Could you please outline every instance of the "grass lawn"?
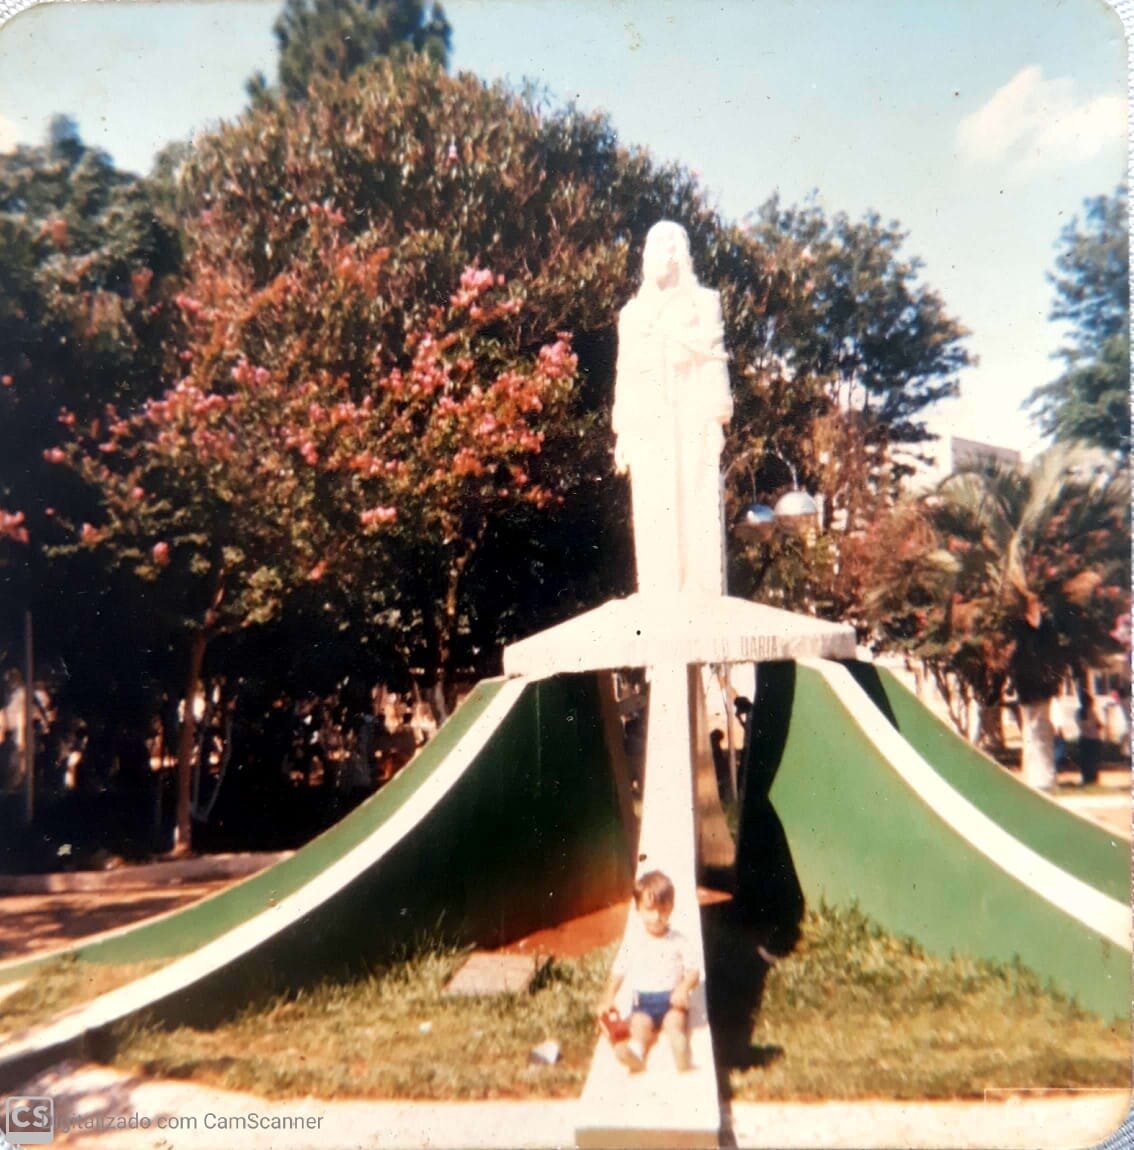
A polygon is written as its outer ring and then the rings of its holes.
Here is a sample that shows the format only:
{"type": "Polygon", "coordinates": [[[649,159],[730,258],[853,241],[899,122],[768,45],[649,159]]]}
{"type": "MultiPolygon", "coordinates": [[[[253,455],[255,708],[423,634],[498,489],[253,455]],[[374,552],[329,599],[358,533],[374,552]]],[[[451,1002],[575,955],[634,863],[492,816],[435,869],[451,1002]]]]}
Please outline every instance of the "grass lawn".
{"type": "MultiPolygon", "coordinates": [[[[1021,968],[929,958],[913,943],[892,939],[855,911],[810,913],[797,951],[770,968],[756,955],[754,934],[711,907],[705,911],[713,1015],[715,1039],[722,1086],[737,1100],[981,1097],[986,1087],[1129,1087],[1130,1039],[1126,1025],[1112,1027],[1043,989],[1035,977],[1021,968]]],[[[331,981],[299,994],[276,998],[215,1029],[136,1028],[119,1036],[115,1065],[151,1076],[182,1078],[275,1098],[292,1096],[445,1099],[576,1096],[581,1090],[596,1039],[592,1013],[613,952],[609,946],[578,960],[554,961],[529,992],[482,998],[445,998],[440,992],[464,956],[454,951],[429,952],[351,982],[331,981]],[[530,1049],[550,1037],[560,1043],[563,1058],[556,1066],[528,1066],[530,1049]]]]}
{"type": "MultiPolygon", "coordinates": [[[[744,1100],[892,1098],[897,1099],[982,1098],[987,1088],[1131,1087],[1131,1043],[1128,1023],[1111,1026],[1043,987],[1039,979],[1025,968],[956,958],[946,961],[929,957],[913,941],[892,938],[858,912],[825,910],[807,915],[802,941],[794,953],[770,968],[762,963],[747,976],[725,969],[718,991],[736,1006],[756,999],[755,1024],[748,1036],[726,1025],[715,1029],[719,1069],[733,1097],[744,1100]]],[[[750,952],[746,932],[723,917],[721,923],[706,925],[716,934],[715,951],[750,952]]]]}
{"type": "Polygon", "coordinates": [[[614,949],[608,947],[575,961],[552,962],[525,993],[472,998],[443,997],[442,989],[466,956],[463,952],[442,950],[426,953],[354,981],[328,981],[308,991],[277,998],[213,1030],[135,1028],[120,1039],[115,1065],[151,1076],[188,1079],[274,1098],[311,1094],[326,1098],[368,1097],[375,1098],[470,1099],[577,1096],[585,1080],[596,1036],[593,1013],[614,949]],[[550,1038],[560,1043],[562,1058],[555,1066],[527,1065],[531,1049],[550,1038]]]}

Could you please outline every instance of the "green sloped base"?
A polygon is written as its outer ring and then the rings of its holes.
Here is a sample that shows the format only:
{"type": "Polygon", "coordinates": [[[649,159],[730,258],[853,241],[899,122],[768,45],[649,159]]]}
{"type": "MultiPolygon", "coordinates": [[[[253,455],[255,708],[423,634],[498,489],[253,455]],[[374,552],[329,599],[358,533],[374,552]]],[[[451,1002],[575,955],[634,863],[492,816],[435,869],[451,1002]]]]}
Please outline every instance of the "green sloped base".
{"type": "Polygon", "coordinates": [[[1066,811],[1021,783],[940,720],[887,670],[862,663],[848,663],[847,668],[910,745],[961,795],[1021,842],[1062,869],[1124,904],[1130,901],[1130,843],[1066,811]]]}
{"type": "MultiPolygon", "coordinates": [[[[354,966],[392,954],[418,938],[493,944],[627,896],[632,880],[631,847],[620,819],[612,768],[605,743],[598,685],[593,676],[571,676],[529,684],[467,770],[431,811],[369,868],[300,921],[286,924],[228,971],[208,979],[209,988],[228,985],[227,1001],[266,981],[292,983],[349,965],[354,966]]],[[[456,749],[500,689],[501,682],[482,683],[414,761],[371,799],[287,860],[199,904],[74,951],[84,961],[124,963],[180,956],[200,947],[294,893],[382,827],[456,749]]],[[[28,974],[37,961],[6,970],[7,979],[28,974]]]]}
{"type": "Polygon", "coordinates": [[[761,664],[752,761],[741,818],[737,871],[751,869],[762,848],[751,828],[760,826],[763,798],[766,794],[780,820],[805,899],[843,907],[854,903],[891,933],[914,938],[930,952],[945,956],[955,952],[1002,962],[1021,961],[1058,989],[1106,1018],[1130,1016],[1130,954],[1098,936],[999,869],[942,822],[892,770],[816,670],[785,663],[761,664]]]}

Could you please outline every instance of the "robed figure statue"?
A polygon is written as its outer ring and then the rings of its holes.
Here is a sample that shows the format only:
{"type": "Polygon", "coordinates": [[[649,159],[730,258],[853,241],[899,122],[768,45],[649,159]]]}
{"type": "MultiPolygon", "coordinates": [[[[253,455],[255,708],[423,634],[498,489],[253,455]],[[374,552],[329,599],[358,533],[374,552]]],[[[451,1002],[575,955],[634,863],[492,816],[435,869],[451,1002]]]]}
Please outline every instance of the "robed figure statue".
{"type": "Polygon", "coordinates": [[[724,537],[720,460],[725,426],[733,415],[719,294],[698,284],[693,271],[687,235],[681,226],[664,220],[649,230],[644,248],[641,288],[622,310],[619,318],[617,373],[612,419],[616,468],[630,476],[638,592],[643,593],[691,592],[713,595],[724,594],[724,537]]]}

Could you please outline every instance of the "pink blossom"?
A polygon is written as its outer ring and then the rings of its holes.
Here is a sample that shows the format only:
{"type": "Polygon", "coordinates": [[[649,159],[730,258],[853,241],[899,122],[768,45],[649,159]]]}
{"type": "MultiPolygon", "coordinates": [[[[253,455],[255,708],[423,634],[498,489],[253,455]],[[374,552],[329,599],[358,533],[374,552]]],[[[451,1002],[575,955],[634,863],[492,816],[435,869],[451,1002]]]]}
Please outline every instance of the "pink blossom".
{"type": "Polygon", "coordinates": [[[310,581],[320,581],[326,573],[327,567],[326,561],[320,560],[308,573],[306,578],[310,581]]]}
{"type": "Polygon", "coordinates": [[[482,475],[485,470],[484,466],[473,452],[466,448],[461,448],[453,458],[451,469],[452,475],[458,477],[482,475]]]}
{"type": "Polygon", "coordinates": [[[43,457],[48,463],[59,464],[65,462],[66,456],[62,449],[57,447],[44,450],[43,457]]]}
{"type": "Polygon", "coordinates": [[[461,287],[467,290],[482,291],[486,290],[492,286],[495,278],[490,269],[481,269],[471,266],[467,266],[462,273],[460,280],[461,287]]]}
{"type": "Polygon", "coordinates": [[[198,314],[202,309],[203,305],[200,301],[184,293],[179,293],[175,298],[176,305],[183,311],[189,315],[194,316],[198,314]]]}
{"type": "Polygon", "coordinates": [[[29,543],[29,536],[25,525],[25,516],[23,512],[11,513],[0,508],[0,537],[6,537],[15,542],[25,544],[29,543]]]}
{"type": "Polygon", "coordinates": [[[6,387],[11,387],[14,381],[12,375],[6,374],[0,377],[0,384],[6,387]]]}
{"type": "Polygon", "coordinates": [[[170,560],[170,548],[168,543],[164,541],[159,541],[152,547],[152,555],[154,563],[160,566],[167,566],[170,560]]]}
{"type": "Polygon", "coordinates": [[[539,353],[540,366],[546,375],[553,379],[567,379],[574,375],[577,365],[577,358],[571,350],[569,333],[559,333],[556,342],[542,347],[539,353]]]}
{"type": "Polygon", "coordinates": [[[88,523],[83,523],[81,529],[80,537],[83,544],[90,546],[97,544],[102,539],[102,533],[88,523]]]}
{"type": "Polygon", "coordinates": [[[387,524],[395,522],[397,518],[397,509],[391,506],[378,506],[361,511],[360,520],[364,526],[387,524]]]}
{"type": "MultiPolygon", "coordinates": [[[[451,296],[450,301],[453,306],[460,307],[467,306],[484,293],[492,288],[497,279],[490,269],[482,269],[467,265],[460,278],[460,291],[451,296]]],[[[479,318],[479,314],[472,317],[479,318]]]]}

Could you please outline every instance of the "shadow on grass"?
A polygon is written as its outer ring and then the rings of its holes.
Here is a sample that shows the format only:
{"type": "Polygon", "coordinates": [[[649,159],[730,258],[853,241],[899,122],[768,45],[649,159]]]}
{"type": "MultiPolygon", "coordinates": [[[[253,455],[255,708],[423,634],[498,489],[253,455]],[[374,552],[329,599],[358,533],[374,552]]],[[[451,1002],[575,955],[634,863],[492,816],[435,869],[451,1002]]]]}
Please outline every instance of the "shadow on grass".
{"type": "Polygon", "coordinates": [[[770,802],[749,803],[747,831],[757,830],[749,839],[750,849],[736,873],[733,900],[705,906],[702,912],[709,1016],[713,1034],[713,1056],[719,1072],[721,1097],[730,1099],[729,1072],[750,1070],[770,1065],[783,1056],[783,1047],[752,1044],[752,1029],[763,999],[768,972],[775,960],[790,954],[799,941],[804,912],[804,899],[783,828],[770,802]],[[752,851],[752,843],[760,843],[760,850],[752,851]]]}
{"type": "Polygon", "coordinates": [[[767,945],[771,940],[768,924],[753,922],[743,906],[732,901],[703,907],[702,916],[706,952],[708,1007],[713,1039],[714,1057],[720,1076],[722,1098],[730,1099],[729,1072],[769,1066],[784,1055],[781,1046],[755,1045],[751,1042],[754,1021],[760,1009],[770,964],[760,953],[771,954],[767,945]]]}
{"type": "Polygon", "coordinates": [[[732,901],[707,905],[701,913],[705,941],[708,1006],[722,1099],[731,1099],[730,1072],[768,1067],[785,1055],[782,1046],[752,1044],[751,1037],[761,1007],[768,973],[774,961],[791,953],[799,943],[806,904],[783,825],[771,803],[770,792],[783,753],[795,684],[794,663],[762,663],[761,679],[743,758],[743,783],[735,821],[737,852],[735,865],[723,886],[732,891],[732,901]]]}

